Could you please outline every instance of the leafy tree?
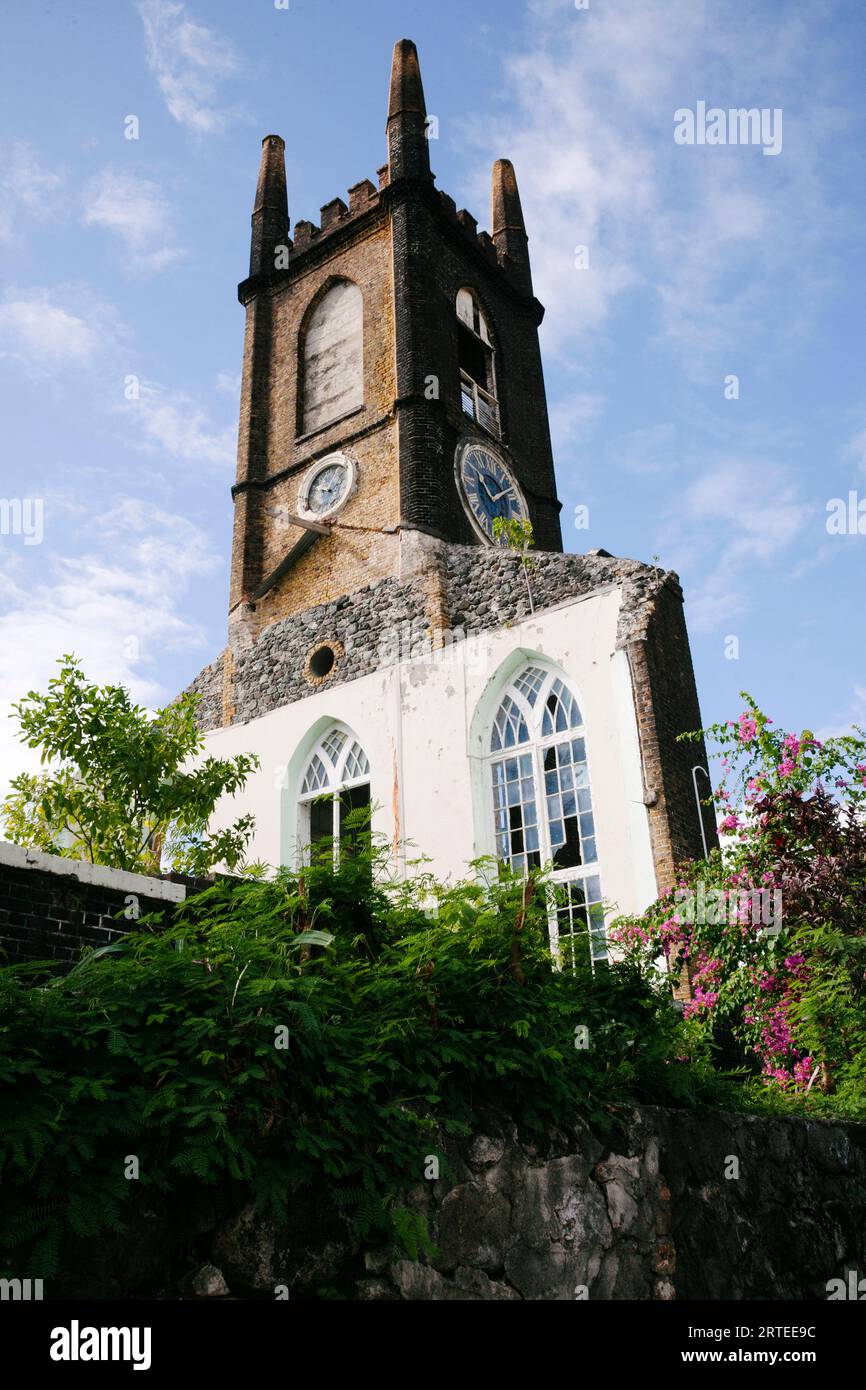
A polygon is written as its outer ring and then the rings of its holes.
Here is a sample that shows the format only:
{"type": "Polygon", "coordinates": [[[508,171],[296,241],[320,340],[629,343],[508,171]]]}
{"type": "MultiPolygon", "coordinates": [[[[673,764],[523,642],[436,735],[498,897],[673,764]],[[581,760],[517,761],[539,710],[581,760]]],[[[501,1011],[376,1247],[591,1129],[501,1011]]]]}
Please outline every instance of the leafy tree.
{"type": "Polygon", "coordinates": [[[20,724],[20,741],[40,751],[46,772],[16,776],[1,811],[9,840],[56,854],[132,871],[157,874],[164,862],[179,871],[203,872],[216,862],[235,869],[241,862],[253,828],[253,818],[245,814],[228,829],[209,835],[208,821],[220,796],[240,791],[259,759],[242,753],[228,759],[200,758],[205,744],[195,724],[196,694],[186,694],[154,715],[134,704],[124,686],[88,684],[74,655],[60,659],[60,673],[50,681],[47,693],[31,692],[13,707],[20,724]]]}

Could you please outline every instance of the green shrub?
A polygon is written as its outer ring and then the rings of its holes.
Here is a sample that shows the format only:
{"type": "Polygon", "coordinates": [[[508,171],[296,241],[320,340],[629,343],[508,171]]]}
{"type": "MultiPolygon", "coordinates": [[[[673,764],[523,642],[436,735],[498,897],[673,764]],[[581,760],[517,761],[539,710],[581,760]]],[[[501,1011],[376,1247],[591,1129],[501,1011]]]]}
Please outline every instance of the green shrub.
{"type": "Polygon", "coordinates": [[[375,851],[362,847],[336,871],[327,853],[299,878],[285,871],[272,880],[219,881],[184,905],[172,930],[156,932],[144,919],[134,933],[46,981],[44,966],[0,969],[0,1263],[42,1278],[58,1269],[67,1239],[124,1227],[134,1201],[159,1193],[182,1228],[204,1202],[248,1201],[280,1217],[298,1192],[323,1190],[364,1229],[384,1225],[411,1251],[424,1247],[425,1233],[398,1203],[397,1193],[421,1179],[438,1135],[468,1132],[479,1107],[501,1106],[529,1133],[583,1115],[598,1124],[618,1100],[685,1103],[707,1097],[719,1086],[707,1064],[680,1062],[683,1026],[667,998],[653,991],[629,964],[557,972],[547,950],[545,894],[507,876],[442,888],[424,874],[398,886],[381,886],[375,851]],[[138,1158],[138,1182],[123,1176],[130,1156],[138,1158]],[[575,1046],[580,1028],[588,1030],[589,1047],[575,1046]]]}

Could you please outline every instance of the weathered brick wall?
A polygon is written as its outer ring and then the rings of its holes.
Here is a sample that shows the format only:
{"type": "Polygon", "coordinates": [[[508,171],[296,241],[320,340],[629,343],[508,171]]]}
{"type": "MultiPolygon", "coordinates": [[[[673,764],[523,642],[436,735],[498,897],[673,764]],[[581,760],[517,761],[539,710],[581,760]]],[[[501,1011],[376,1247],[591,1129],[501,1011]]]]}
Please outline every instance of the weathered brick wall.
{"type": "Polygon", "coordinates": [[[461,408],[456,307],[457,292],[464,287],[474,290],[484,308],[495,347],[495,368],[502,432],[499,444],[526,493],[537,546],[544,551],[560,551],[562,543],[538,330],[544,309],[532,296],[519,291],[512,276],[499,264],[492,243],[479,240],[472,217],[459,219],[452,199],[431,189],[431,197],[419,201],[403,235],[413,234],[414,256],[398,256],[400,227],[395,210],[395,295],[406,300],[412,313],[411,333],[397,338],[398,362],[402,351],[406,359],[406,381],[419,396],[429,375],[439,380],[440,401],[419,400],[416,404],[418,445],[401,450],[405,522],[427,528],[444,539],[472,541],[475,535],[466,519],[454,480],[454,455],[461,436],[471,433],[490,443],[490,436],[467,417],[461,408]],[[440,487],[432,494],[430,473],[440,487]]]}
{"type": "Polygon", "coordinates": [[[457,214],[453,201],[430,184],[402,180],[376,191],[368,184],[357,185],[348,207],[337,199],[322,209],[322,226],[298,222],[287,269],[248,280],[239,289],[247,310],[240,417],[231,595],[236,648],[278,620],[398,572],[398,525],[421,528],[445,540],[474,543],[474,533],[461,504],[454,476],[455,450],[465,433],[490,438],[461,411],[456,300],[460,287],[473,287],[485,307],[496,348],[497,390],[501,406],[502,448],[527,494],[537,542],[545,550],[560,550],[561,538],[538,331],[543,310],[468,214],[457,214]],[[364,406],[312,434],[303,435],[299,357],[310,311],[336,277],[358,284],[364,300],[364,406]],[[336,448],[345,448],[358,463],[358,487],[330,536],[321,536],[250,610],[242,606],[304,534],[279,516],[298,511],[298,489],[310,464],[336,448]]]}
{"type": "Polygon", "coordinates": [[[0,842],[0,960],[6,964],[48,960],[72,964],[79,958],[82,948],[107,946],[136,927],[136,916],[125,917],[127,911],[137,912],[140,917],[154,912],[165,926],[169,924],[176,906],[199,881],[178,876],[162,879],[116,871],[0,842]]]}
{"type": "MultiPolygon", "coordinates": [[[[656,862],[660,885],[674,886],[676,862],[702,856],[701,819],[709,848],[717,843],[715,816],[710,808],[703,808],[700,818],[691,769],[698,766],[709,772],[704,742],[679,742],[679,735],[701,728],[701,719],[681,596],[673,587],[662,590],[650,616],[645,643],[629,647],[638,713],[643,722],[642,743],[646,779],[659,798],[650,811],[651,830],[656,844],[656,862]]],[[[710,777],[697,773],[700,798],[709,794],[710,777]]]]}
{"type": "Polygon", "coordinates": [[[320,538],[246,615],[250,636],[291,614],[352,591],[395,572],[400,559],[396,530],[400,518],[399,473],[395,416],[393,311],[389,221],[370,185],[359,185],[361,193],[349,204],[323,209],[323,227],[297,223],[288,271],[240,287],[249,315],[244,354],[232,566],[232,606],[239,604],[244,593],[251,595],[305,533],[285,522],[286,512],[297,513],[299,488],[313,463],[339,447],[352,455],[358,467],[358,490],[339,514],[340,529],[320,538]],[[301,431],[303,376],[299,363],[306,323],[314,307],[335,278],[355,282],[363,296],[364,349],[363,354],[364,404],[342,419],[304,435],[301,431]]]}

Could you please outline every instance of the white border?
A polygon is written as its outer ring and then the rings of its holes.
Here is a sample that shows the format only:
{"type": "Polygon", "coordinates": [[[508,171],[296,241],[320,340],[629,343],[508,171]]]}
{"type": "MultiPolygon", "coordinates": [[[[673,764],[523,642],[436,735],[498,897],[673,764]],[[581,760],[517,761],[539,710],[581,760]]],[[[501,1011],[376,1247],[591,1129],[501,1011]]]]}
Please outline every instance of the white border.
{"type": "Polygon", "coordinates": [[[317,520],[336,515],[344,507],[356,490],[357,484],[357,465],[354,458],[338,450],[316,460],[304,475],[298,494],[298,510],[300,515],[306,518],[317,520]],[[348,473],[348,486],[336,504],[324,512],[310,510],[308,503],[309,493],[316,477],[327,467],[336,463],[343,465],[348,473]]]}

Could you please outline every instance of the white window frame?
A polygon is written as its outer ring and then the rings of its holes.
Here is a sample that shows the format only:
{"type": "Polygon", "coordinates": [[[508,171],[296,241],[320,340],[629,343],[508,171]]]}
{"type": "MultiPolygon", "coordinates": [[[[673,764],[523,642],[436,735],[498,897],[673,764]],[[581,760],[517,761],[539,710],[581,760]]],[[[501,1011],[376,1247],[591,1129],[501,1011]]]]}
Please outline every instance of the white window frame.
{"type": "Polygon", "coordinates": [[[496,349],[491,337],[485,313],[474,290],[465,285],[458,292],[455,305],[458,321],[474,335],[490,355],[490,368],[493,391],[489,391],[462,369],[460,373],[461,403],[464,413],[480,425],[495,438],[501,438],[501,425],[499,412],[496,349]],[[468,401],[472,406],[471,411],[466,408],[468,401]]]}
{"type": "Polygon", "coordinates": [[[299,855],[302,860],[309,855],[311,828],[310,808],[313,802],[329,796],[332,802],[332,837],[335,869],[339,864],[340,834],[340,798],[343,793],[354,788],[370,784],[371,780],[369,760],[360,741],[346,726],[336,723],[327,728],[306,758],[298,796],[298,833],[299,855]],[[353,755],[361,770],[353,776],[347,766],[353,755]],[[317,759],[322,773],[313,770],[317,759]]]}
{"type": "MultiPolygon", "coordinates": [[[[585,935],[593,970],[598,959],[608,959],[608,950],[602,903],[600,862],[597,850],[597,823],[585,723],[575,693],[562,674],[537,659],[520,667],[502,691],[488,731],[485,775],[496,859],[513,867],[515,856],[500,854],[502,832],[498,817],[499,808],[494,781],[494,768],[508,759],[526,757],[530,759],[533,795],[537,822],[539,860],[542,868],[553,865],[554,848],[551,837],[551,822],[547,809],[545,754],[550,749],[580,738],[583,742],[588,812],[592,817],[595,858],[576,866],[550,870],[548,879],[552,886],[597,880],[598,892],[589,899],[588,906],[599,906],[595,916],[601,923],[600,930],[588,922],[579,934],[568,933],[572,964],[576,937],[585,935]],[[542,730],[546,703],[557,681],[573,700],[579,723],[545,735],[542,730]],[[494,750],[492,746],[498,719],[506,700],[510,700],[525,724],[528,735],[526,739],[494,750]],[[519,683],[535,672],[542,674],[533,703],[521,688],[519,683]]],[[[551,952],[559,957],[560,939],[558,912],[569,911],[569,904],[557,904],[552,895],[549,925],[551,952]]],[[[523,873],[529,873],[528,852],[524,838],[523,873]]],[[[562,955],[568,955],[563,941],[562,955]]],[[[581,812],[576,808],[579,826],[581,812]]],[[[585,839],[581,834],[581,851],[585,839]]]]}

